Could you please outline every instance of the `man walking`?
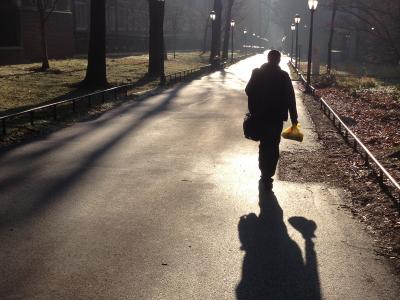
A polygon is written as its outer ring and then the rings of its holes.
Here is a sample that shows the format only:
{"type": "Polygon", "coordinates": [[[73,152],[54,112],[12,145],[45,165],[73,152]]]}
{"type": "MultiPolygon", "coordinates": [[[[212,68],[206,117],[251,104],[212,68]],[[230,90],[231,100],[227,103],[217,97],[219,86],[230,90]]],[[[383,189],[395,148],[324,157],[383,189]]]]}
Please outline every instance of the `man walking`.
{"type": "Polygon", "coordinates": [[[288,111],[290,114],[290,118],[293,125],[297,124],[298,120],[294,90],[292,83],[288,73],[282,70],[279,66],[281,55],[279,51],[275,50],[271,50],[268,54],[268,62],[253,71],[251,78],[246,88],[246,93],[248,96],[248,108],[256,123],[260,134],[259,157],[259,166],[261,173],[261,177],[260,181],[266,189],[272,190],[273,177],[276,171],[277,164],[279,159],[279,146],[283,124],[288,118],[288,111]]]}

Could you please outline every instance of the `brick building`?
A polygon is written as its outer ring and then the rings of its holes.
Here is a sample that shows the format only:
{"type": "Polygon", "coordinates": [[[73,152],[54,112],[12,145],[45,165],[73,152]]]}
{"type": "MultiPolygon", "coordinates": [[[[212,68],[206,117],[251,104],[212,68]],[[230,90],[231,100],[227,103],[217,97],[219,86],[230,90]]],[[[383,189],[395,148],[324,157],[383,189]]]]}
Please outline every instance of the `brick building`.
{"type": "MultiPolygon", "coordinates": [[[[133,1],[127,0],[107,0],[106,14],[107,34],[107,52],[124,52],[147,51],[148,30],[147,25],[148,23],[147,0],[137,0],[133,1]]],[[[74,28],[75,45],[76,53],[86,53],[88,45],[90,21],[90,0],[72,0],[73,4],[74,28]]]]}
{"type": "MultiPolygon", "coordinates": [[[[0,64],[7,64],[37,61],[41,60],[41,51],[39,21],[39,15],[36,9],[35,0],[0,0],[0,64]]],[[[49,57],[54,58],[59,58],[72,56],[74,52],[73,16],[71,9],[71,0],[59,0],[55,9],[49,18],[47,25],[48,47],[49,57]]]]}
{"type": "MultiPolygon", "coordinates": [[[[39,16],[36,6],[36,0],[0,0],[0,64],[10,64],[41,61],[41,44],[39,24],[39,16]]],[[[50,58],[59,58],[70,57],[76,54],[86,54],[88,45],[90,22],[90,0],[58,0],[55,9],[48,19],[47,28],[48,53],[50,58]]],[[[146,0],[107,0],[107,52],[116,52],[147,51],[147,13],[146,0]]]]}

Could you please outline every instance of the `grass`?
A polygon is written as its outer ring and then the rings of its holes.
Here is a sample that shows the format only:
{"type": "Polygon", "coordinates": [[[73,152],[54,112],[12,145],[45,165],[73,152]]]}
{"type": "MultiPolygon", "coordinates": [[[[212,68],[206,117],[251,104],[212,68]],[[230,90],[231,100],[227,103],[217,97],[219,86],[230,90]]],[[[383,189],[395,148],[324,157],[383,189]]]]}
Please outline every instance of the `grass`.
{"type": "MultiPolygon", "coordinates": [[[[52,60],[50,62],[51,69],[46,72],[39,72],[40,63],[3,66],[0,66],[0,115],[65,98],[69,98],[81,94],[88,92],[87,90],[77,90],[76,85],[84,79],[88,60],[75,58],[74,59],[52,60]]],[[[127,57],[107,59],[107,75],[110,85],[113,86],[136,82],[143,78],[147,71],[148,63],[148,55],[136,55],[127,57]]],[[[197,68],[208,63],[208,54],[200,55],[200,52],[178,52],[175,60],[170,54],[165,66],[166,70],[166,74],[173,73],[193,68],[197,68]]],[[[148,89],[157,85],[159,81],[152,81],[145,84],[138,88],[138,91],[148,89]]]]}
{"type": "MultiPolygon", "coordinates": [[[[334,76],[334,80],[327,80],[326,69],[326,65],[321,63],[320,70],[320,76],[319,76],[313,80],[324,83],[330,81],[334,85],[350,89],[365,89],[381,87],[388,87],[400,93],[400,66],[386,65],[367,65],[363,64],[359,65],[351,64],[345,64],[336,66],[332,69],[332,73],[334,76]]],[[[307,63],[302,62],[300,67],[303,73],[307,73],[307,63]]]]}

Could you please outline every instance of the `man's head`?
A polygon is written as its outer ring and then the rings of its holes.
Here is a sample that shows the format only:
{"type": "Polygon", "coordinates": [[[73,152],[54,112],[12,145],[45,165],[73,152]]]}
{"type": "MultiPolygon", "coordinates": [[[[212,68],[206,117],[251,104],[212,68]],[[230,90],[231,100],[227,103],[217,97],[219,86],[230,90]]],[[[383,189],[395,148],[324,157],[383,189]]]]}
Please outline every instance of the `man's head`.
{"type": "Polygon", "coordinates": [[[279,65],[281,59],[281,55],[279,51],[275,50],[271,50],[268,54],[268,62],[271,64],[275,65],[279,65]]]}

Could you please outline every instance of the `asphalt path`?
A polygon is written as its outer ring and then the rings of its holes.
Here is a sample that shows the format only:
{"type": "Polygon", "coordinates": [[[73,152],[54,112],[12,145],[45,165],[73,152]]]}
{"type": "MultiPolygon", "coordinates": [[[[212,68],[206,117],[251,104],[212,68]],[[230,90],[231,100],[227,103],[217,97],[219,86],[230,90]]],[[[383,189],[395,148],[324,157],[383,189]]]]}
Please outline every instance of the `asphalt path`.
{"type": "MultiPolygon", "coordinates": [[[[39,139],[0,151],[0,299],[399,299],[399,280],[391,272],[384,259],[374,255],[371,239],[357,222],[341,206],[345,195],[342,191],[313,183],[303,184],[279,181],[278,173],[273,194],[258,188],[257,143],[244,139],[241,126],[247,103],[243,90],[253,68],[264,63],[265,55],[257,55],[236,64],[221,72],[216,72],[188,83],[183,83],[154,96],[132,100],[94,120],[79,123],[39,139]]],[[[303,143],[283,141],[281,151],[313,151],[317,156],[319,147],[312,124],[302,104],[301,94],[297,91],[300,119],[306,136],[303,143]]]]}

